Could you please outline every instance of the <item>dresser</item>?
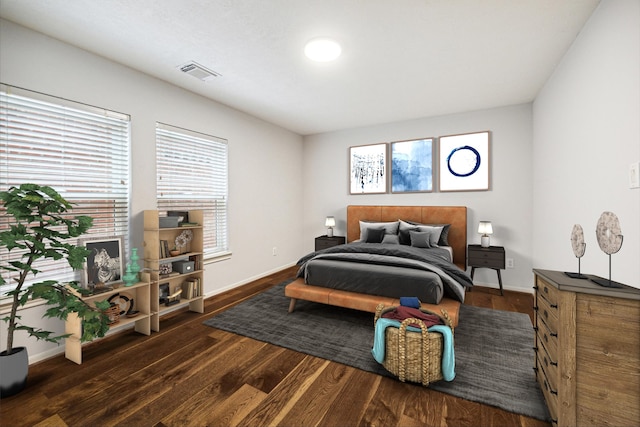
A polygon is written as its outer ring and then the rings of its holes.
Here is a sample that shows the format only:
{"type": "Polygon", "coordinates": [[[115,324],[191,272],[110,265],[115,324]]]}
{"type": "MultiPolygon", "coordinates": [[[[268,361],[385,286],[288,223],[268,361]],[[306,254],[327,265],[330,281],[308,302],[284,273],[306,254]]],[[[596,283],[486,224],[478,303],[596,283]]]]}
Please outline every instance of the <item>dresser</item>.
{"type": "Polygon", "coordinates": [[[618,288],[602,287],[588,280],[573,279],[558,271],[534,269],[535,283],[535,372],[555,426],[640,426],[640,289],[630,287],[618,288]]]}

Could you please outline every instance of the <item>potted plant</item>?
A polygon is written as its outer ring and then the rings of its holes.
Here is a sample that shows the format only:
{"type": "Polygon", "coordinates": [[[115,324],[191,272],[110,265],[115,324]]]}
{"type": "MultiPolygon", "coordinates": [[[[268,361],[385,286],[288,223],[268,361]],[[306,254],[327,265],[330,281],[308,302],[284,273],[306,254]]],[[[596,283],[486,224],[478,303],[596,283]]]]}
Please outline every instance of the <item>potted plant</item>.
{"type": "MultiPolygon", "coordinates": [[[[0,193],[0,199],[8,216],[14,217],[8,228],[0,231],[0,249],[24,251],[19,260],[10,261],[5,258],[0,260],[0,273],[9,273],[15,281],[15,288],[5,294],[11,298],[10,313],[1,319],[7,323],[6,349],[0,353],[1,396],[5,397],[21,391],[25,384],[28,371],[28,357],[26,348],[13,346],[15,330],[25,331],[35,339],[58,343],[70,334],[56,335],[52,332],[22,324],[18,309],[23,306],[31,299],[43,299],[48,306],[44,317],[66,320],[68,313],[75,312],[83,322],[82,342],[104,336],[108,329],[108,320],[102,311],[110,307],[109,301],[101,301],[92,306],[84,302],[79,296],[88,292],[79,287],[77,282],[61,283],[55,280],[45,280],[25,287],[26,281],[38,275],[39,271],[34,263],[39,260],[48,259],[59,260],[64,258],[74,270],[81,269],[89,253],[86,248],[66,242],[70,238],[76,238],[85,233],[92,225],[92,218],[85,216],[77,216],[72,219],[68,213],[72,205],[51,187],[32,184],[23,184],[0,193]]],[[[0,275],[0,285],[6,285],[5,278],[0,275]]]]}

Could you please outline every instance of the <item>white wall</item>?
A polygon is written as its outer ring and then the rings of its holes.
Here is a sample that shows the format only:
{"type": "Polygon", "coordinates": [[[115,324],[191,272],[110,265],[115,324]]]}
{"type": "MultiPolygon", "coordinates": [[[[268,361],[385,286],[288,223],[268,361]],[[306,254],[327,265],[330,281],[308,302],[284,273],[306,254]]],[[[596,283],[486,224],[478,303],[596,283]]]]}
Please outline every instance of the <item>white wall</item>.
{"type": "MultiPolygon", "coordinates": [[[[158,121],[229,139],[229,238],[232,257],[227,260],[206,265],[205,290],[207,294],[217,293],[293,264],[302,253],[302,207],[299,202],[302,196],[301,174],[302,142],[301,136],[92,54],[0,19],[0,82],[130,114],[132,127],[132,230],[130,241],[132,245],[142,248],[142,210],[155,208],[155,122],[158,121]],[[273,246],[278,247],[278,256],[272,256],[273,246]]],[[[18,346],[28,344],[31,361],[61,349],[32,339],[28,340],[21,333],[16,336],[18,346]]],[[[30,325],[62,330],[60,322],[40,320],[42,308],[24,311],[30,325]]]]}
{"type": "MultiPolygon", "coordinates": [[[[324,219],[327,215],[335,215],[337,223],[335,235],[346,235],[346,206],[352,204],[375,205],[459,205],[468,207],[468,240],[470,244],[480,242],[477,228],[479,220],[491,220],[494,228],[491,244],[505,247],[507,258],[514,258],[515,268],[502,271],[504,288],[530,292],[532,287],[531,264],[532,215],[531,104],[527,104],[467,113],[400,122],[305,137],[303,169],[305,186],[304,199],[304,222],[305,250],[312,250],[315,236],[326,234],[324,219]],[[348,151],[351,146],[472,132],[491,130],[491,191],[364,195],[349,195],[348,151]]],[[[475,283],[497,287],[498,281],[495,271],[487,269],[476,269],[475,283]]]]}
{"type": "Polygon", "coordinates": [[[533,111],[534,204],[533,265],[538,268],[577,271],[577,263],[568,240],[574,224],[581,224],[585,232],[586,252],[582,260],[582,272],[608,277],[608,256],[601,251],[595,237],[596,224],[603,210],[614,212],[620,220],[624,241],[619,253],[612,255],[612,279],[636,287],[640,287],[640,189],[629,189],[628,166],[640,160],[640,2],[636,0],[603,0],[591,17],[535,101],[533,111]]]}

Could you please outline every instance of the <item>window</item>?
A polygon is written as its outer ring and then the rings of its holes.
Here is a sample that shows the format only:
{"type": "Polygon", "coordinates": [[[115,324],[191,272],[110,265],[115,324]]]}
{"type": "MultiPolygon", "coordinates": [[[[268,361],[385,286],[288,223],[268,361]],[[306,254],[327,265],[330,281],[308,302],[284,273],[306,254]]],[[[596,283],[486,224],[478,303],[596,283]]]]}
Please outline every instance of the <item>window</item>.
{"type": "MultiPolygon", "coordinates": [[[[25,183],[32,183],[51,186],[74,205],[70,216],[85,215],[93,217],[93,225],[86,236],[107,237],[118,235],[127,236],[129,227],[129,158],[130,120],[129,116],[5,85],[0,85],[0,191],[25,183]]],[[[37,282],[53,278],[59,280],[79,280],[80,275],[69,267],[66,261],[43,260],[39,265],[42,272],[37,277],[37,282]]],[[[16,251],[0,251],[0,256],[4,262],[9,259],[18,259],[21,254],[16,251]]],[[[9,219],[2,205],[0,209],[0,229],[8,229],[9,219]]],[[[0,294],[11,289],[14,281],[8,273],[2,272],[6,282],[0,294]]]]}
{"type": "Polygon", "coordinates": [[[159,123],[156,127],[157,191],[158,209],[163,211],[170,210],[184,211],[189,210],[204,210],[204,245],[205,259],[228,253],[227,222],[228,167],[228,145],[227,140],[159,123]]]}

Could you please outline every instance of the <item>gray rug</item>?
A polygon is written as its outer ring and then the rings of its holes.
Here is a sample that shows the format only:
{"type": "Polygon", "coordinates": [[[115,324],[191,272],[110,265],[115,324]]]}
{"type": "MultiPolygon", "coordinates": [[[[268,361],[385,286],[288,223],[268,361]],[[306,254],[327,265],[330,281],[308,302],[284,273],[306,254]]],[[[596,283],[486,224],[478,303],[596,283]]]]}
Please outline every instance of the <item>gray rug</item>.
{"type": "MultiPolygon", "coordinates": [[[[460,323],[455,332],[456,378],[451,382],[442,381],[430,384],[430,388],[465,399],[501,408],[508,411],[548,421],[550,417],[534,374],[533,328],[529,316],[519,313],[487,309],[463,305],[460,310],[460,323]]],[[[205,321],[206,325],[318,357],[330,360],[382,375],[391,376],[371,355],[373,340],[373,314],[304,301],[297,301],[295,312],[288,314],[289,298],[285,297],[282,283],[205,321]],[[248,323],[247,319],[260,319],[248,323]]]]}

